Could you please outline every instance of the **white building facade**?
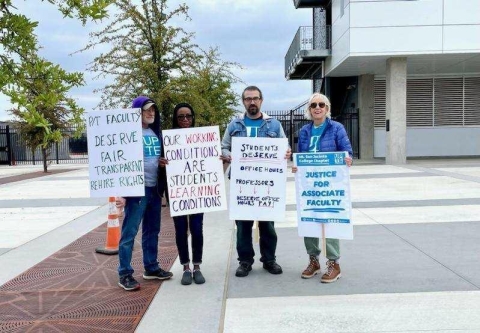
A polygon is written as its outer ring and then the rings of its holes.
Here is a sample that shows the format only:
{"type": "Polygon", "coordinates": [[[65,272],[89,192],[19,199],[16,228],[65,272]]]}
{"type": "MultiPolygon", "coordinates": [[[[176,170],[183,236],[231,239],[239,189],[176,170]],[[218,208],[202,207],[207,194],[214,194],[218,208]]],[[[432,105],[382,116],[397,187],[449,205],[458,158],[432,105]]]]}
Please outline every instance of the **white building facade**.
{"type": "Polygon", "coordinates": [[[386,158],[387,163],[396,164],[405,163],[407,157],[452,156],[480,156],[480,0],[351,0],[311,1],[293,0],[296,8],[313,8],[313,49],[304,51],[293,63],[286,55],[286,79],[312,79],[314,91],[322,90],[334,101],[340,101],[334,113],[340,114],[353,105],[359,112],[359,142],[360,158],[386,158]],[[323,40],[317,31],[326,31],[328,42],[315,51],[315,38],[323,40]],[[319,78],[322,83],[319,90],[319,78]]]}

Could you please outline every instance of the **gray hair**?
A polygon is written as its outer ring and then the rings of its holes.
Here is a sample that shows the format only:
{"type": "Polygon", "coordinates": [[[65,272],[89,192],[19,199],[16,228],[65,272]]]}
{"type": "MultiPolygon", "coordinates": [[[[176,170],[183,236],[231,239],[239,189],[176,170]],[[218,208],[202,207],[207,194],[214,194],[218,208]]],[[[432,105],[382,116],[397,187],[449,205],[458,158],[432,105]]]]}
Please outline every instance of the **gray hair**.
{"type": "Polygon", "coordinates": [[[322,94],[317,92],[317,93],[312,94],[308,101],[307,108],[306,106],[304,117],[309,120],[313,120],[312,119],[310,111],[310,106],[312,102],[313,99],[319,97],[321,101],[325,103],[326,105],[327,111],[326,116],[327,118],[331,118],[331,104],[329,100],[326,96],[322,94]]]}

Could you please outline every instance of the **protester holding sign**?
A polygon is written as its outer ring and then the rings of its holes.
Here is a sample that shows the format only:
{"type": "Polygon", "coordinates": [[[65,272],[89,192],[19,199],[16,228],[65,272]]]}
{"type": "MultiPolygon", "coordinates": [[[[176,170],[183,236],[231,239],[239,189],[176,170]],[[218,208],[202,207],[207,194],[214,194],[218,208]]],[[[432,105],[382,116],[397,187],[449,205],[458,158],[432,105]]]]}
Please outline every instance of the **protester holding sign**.
{"type": "Polygon", "coordinates": [[[158,260],[158,242],[160,230],[161,192],[159,188],[164,182],[158,178],[158,166],[162,148],[160,132],[160,116],[158,108],[154,101],[142,95],[133,100],[132,108],[141,108],[142,112],[141,116],[143,137],[144,170],[145,194],[141,197],[118,197],[116,201],[117,207],[125,209],[119,245],[119,266],[118,271],[120,279],[119,286],[128,291],[139,289],[140,285],[133,277],[134,270],[131,265],[134,242],[142,219],[142,243],[144,272],[143,279],[155,279],[163,280],[171,278],[173,274],[160,268],[158,260]]]}
{"type": "MultiPolygon", "coordinates": [[[[348,152],[349,156],[345,158],[348,166],[352,165],[352,147],[343,125],[335,121],[331,120],[331,105],[329,100],[326,96],[319,93],[314,93],[310,98],[305,113],[305,118],[313,121],[302,127],[299,134],[298,147],[298,152],[348,152]]],[[[339,239],[326,238],[326,248],[327,268],[326,272],[321,278],[321,282],[326,283],[334,282],[341,277],[341,271],[339,263],[340,253],[340,244],[339,239]]],[[[317,274],[320,270],[319,256],[321,251],[319,247],[319,238],[311,237],[304,237],[304,241],[307,253],[309,256],[309,263],[306,269],[302,272],[301,277],[306,279],[312,277],[317,274]]],[[[292,172],[297,172],[297,167],[292,167],[292,172]]]]}
{"type": "MultiPolygon", "coordinates": [[[[202,284],[206,282],[200,270],[200,264],[202,263],[203,247],[203,213],[197,213],[195,214],[176,216],[173,217],[176,235],[176,243],[179,255],[180,262],[183,266],[183,275],[181,281],[181,285],[188,285],[192,284],[192,272],[190,268],[190,262],[188,240],[188,232],[190,229],[191,237],[193,272],[193,281],[197,284],[202,284]]],[[[172,124],[173,129],[195,127],[195,113],[192,106],[187,103],[179,103],[174,108],[172,124]]],[[[162,157],[160,164],[162,167],[168,164],[168,160],[162,157]]]]}
{"type": "MultiPolygon", "coordinates": [[[[286,138],[281,122],[265,114],[260,111],[263,100],[262,94],[259,88],[255,86],[249,86],[242,92],[242,100],[246,111],[244,114],[230,122],[225,132],[222,142],[222,161],[229,163],[232,159],[231,153],[232,147],[232,137],[255,137],[286,138]]],[[[236,220],[237,232],[237,249],[239,264],[235,275],[238,277],[246,277],[252,269],[255,254],[252,241],[252,229],[254,221],[248,220],[236,220]]],[[[260,248],[261,256],[260,261],[263,262],[263,268],[272,274],[280,274],[283,272],[281,266],[277,264],[275,254],[277,242],[277,236],[274,227],[274,221],[260,221],[258,225],[260,237],[260,248]]],[[[288,159],[291,157],[291,151],[289,147],[284,158],[288,159]]]]}

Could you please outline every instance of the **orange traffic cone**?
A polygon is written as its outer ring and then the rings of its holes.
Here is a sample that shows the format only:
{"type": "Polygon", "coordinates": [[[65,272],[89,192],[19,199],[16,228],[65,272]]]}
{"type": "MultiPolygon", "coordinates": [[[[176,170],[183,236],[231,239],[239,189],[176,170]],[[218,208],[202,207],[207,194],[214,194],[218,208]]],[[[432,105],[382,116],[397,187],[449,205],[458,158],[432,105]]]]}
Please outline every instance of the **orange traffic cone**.
{"type": "Polygon", "coordinates": [[[106,238],[105,247],[99,247],[94,250],[98,253],[110,255],[118,254],[119,243],[120,237],[120,226],[118,216],[118,211],[115,204],[115,197],[109,197],[109,209],[107,227],[107,233],[106,238]]]}

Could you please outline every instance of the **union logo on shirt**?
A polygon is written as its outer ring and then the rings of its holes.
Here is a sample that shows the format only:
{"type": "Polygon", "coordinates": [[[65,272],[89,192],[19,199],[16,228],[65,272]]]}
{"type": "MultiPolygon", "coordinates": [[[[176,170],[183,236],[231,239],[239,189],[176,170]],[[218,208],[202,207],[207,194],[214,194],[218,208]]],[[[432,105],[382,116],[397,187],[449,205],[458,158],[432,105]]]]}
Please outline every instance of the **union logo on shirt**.
{"type": "Polygon", "coordinates": [[[320,136],[312,136],[310,142],[309,148],[309,152],[318,152],[319,150],[318,151],[319,140],[320,136]]]}
{"type": "Polygon", "coordinates": [[[257,137],[258,135],[258,127],[250,127],[248,126],[246,127],[247,131],[247,137],[257,137]]]}
{"type": "Polygon", "coordinates": [[[159,137],[146,135],[143,138],[144,156],[147,157],[160,156],[161,150],[160,140],[157,138],[159,137]]]}

